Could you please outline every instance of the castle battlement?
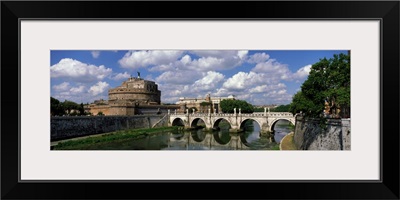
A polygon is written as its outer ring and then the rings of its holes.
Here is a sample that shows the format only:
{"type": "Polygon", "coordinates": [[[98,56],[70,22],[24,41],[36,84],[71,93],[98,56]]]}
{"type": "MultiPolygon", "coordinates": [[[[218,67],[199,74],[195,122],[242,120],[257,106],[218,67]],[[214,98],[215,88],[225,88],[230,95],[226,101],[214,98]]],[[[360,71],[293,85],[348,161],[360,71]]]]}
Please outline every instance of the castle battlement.
{"type": "Polygon", "coordinates": [[[95,101],[95,103],[90,105],[87,107],[91,113],[96,114],[99,112],[101,112],[106,115],[133,115],[137,112],[135,110],[138,106],[151,105],[160,105],[161,101],[161,92],[158,88],[158,85],[153,81],[145,80],[139,77],[130,77],[119,86],[108,90],[108,101],[100,100],[102,101],[95,101]]]}

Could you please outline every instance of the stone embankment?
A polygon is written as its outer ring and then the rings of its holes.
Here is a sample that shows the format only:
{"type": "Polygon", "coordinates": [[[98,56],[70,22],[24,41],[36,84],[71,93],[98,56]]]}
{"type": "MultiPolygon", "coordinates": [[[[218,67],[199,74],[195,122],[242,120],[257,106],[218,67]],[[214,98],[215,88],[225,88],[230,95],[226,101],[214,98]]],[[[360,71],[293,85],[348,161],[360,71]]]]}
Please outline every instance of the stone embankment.
{"type": "Polygon", "coordinates": [[[51,117],[51,141],[54,141],[78,137],[96,134],[111,132],[119,130],[129,129],[144,128],[152,128],[155,124],[158,128],[158,126],[167,125],[167,121],[165,120],[164,115],[141,115],[137,116],[87,116],[65,117],[51,117]]]}
{"type": "Polygon", "coordinates": [[[350,119],[327,119],[323,120],[319,119],[306,119],[301,116],[296,116],[296,122],[294,136],[294,141],[297,149],[302,150],[351,150],[351,132],[350,119]]]}

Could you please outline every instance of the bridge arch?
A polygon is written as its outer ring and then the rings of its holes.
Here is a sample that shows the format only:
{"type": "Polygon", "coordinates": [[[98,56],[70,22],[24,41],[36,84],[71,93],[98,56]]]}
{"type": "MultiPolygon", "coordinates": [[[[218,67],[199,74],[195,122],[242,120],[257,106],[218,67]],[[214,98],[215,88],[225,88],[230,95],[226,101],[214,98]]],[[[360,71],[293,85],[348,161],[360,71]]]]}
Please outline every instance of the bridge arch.
{"type": "Polygon", "coordinates": [[[184,126],[185,125],[184,120],[178,117],[178,118],[173,119],[172,124],[172,126],[184,126]]]}
{"type": "Polygon", "coordinates": [[[281,118],[276,118],[278,119],[274,119],[270,124],[269,131],[271,132],[273,131],[275,126],[278,121],[282,120],[290,122],[292,125],[295,125],[295,121],[293,119],[281,118]]]}
{"type": "Polygon", "coordinates": [[[190,124],[190,127],[194,128],[197,127],[199,122],[202,122],[200,123],[204,124],[204,127],[206,125],[205,121],[201,118],[196,118],[192,120],[190,124]]]}
{"type": "Polygon", "coordinates": [[[242,121],[240,124],[239,128],[243,130],[244,130],[245,123],[249,121],[253,121],[257,122],[258,126],[259,125],[261,131],[262,127],[263,124],[258,121],[257,119],[248,118],[243,120],[242,121]]]}
{"type": "Polygon", "coordinates": [[[217,129],[220,122],[224,120],[228,122],[231,128],[232,126],[231,122],[227,119],[223,118],[217,118],[219,119],[215,120],[212,126],[213,129],[217,129]]]}

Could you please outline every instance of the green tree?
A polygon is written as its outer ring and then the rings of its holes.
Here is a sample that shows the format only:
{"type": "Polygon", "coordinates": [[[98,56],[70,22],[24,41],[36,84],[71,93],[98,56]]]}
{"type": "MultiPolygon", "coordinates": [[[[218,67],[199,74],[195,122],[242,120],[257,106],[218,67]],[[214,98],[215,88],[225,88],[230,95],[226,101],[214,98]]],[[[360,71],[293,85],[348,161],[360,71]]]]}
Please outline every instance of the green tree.
{"type": "Polygon", "coordinates": [[[99,116],[104,116],[104,115],[102,111],[100,111],[96,114],[99,116]]]}
{"type": "Polygon", "coordinates": [[[85,115],[85,112],[83,103],[82,102],[79,106],[78,111],[79,111],[79,115],[85,115]]]}
{"type": "Polygon", "coordinates": [[[71,112],[71,110],[77,110],[79,109],[79,105],[76,103],[72,101],[65,100],[62,104],[63,104],[64,109],[68,111],[67,112],[69,115],[71,112]]]}
{"type": "MultiPolygon", "coordinates": [[[[321,109],[310,100],[300,91],[293,96],[293,98],[291,105],[290,103],[289,111],[293,113],[293,114],[298,113],[311,113],[310,110],[314,108],[318,110],[321,109]]],[[[322,108],[323,110],[323,104],[321,104],[322,108]]]]}
{"type": "Polygon", "coordinates": [[[289,112],[290,104],[286,105],[281,105],[275,108],[270,109],[271,112],[289,112]]]}
{"type": "Polygon", "coordinates": [[[192,107],[188,109],[189,113],[193,113],[193,108],[195,112],[196,112],[199,110],[195,107],[192,107]]]}
{"type": "Polygon", "coordinates": [[[254,107],[254,112],[264,112],[264,108],[262,107],[256,107],[258,108],[254,107]]]}
{"type": "Polygon", "coordinates": [[[343,54],[335,55],[330,59],[323,58],[312,66],[308,77],[301,87],[301,91],[294,95],[292,102],[290,106],[290,111],[294,113],[301,111],[306,115],[314,117],[318,117],[323,113],[325,100],[333,108],[332,112],[343,117],[350,117],[350,56],[342,53],[343,54]],[[335,113],[338,109],[341,113],[335,113]]]}
{"type": "Polygon", "coordinates": [[[241,100],[239,100],[225,99],[220,102],[220,106],[222,110],[222,112],[227,113],[234,113],[234,108],[236,108],[236,112],[238,112],[240,107],[242,113],[253,113],[254,111],[254,106],[245,101],[241,100]]]}
{"type": "Polygon", "coordinates": [[[208,112],[208,109],[211,109],[212,103],[210,102],[201,102],[200,105],[200,112],[204,112],[204,113],[208,112]]]}
{"type": "Polygon", "coordinates": [[[51,105],[50,104],[51,108],[51,115],[54,116],[61,116],[65,114],[65,112],[64,108],[62,104],[58,99],[51,97],[51,103],[50,101],[51,105]]]}

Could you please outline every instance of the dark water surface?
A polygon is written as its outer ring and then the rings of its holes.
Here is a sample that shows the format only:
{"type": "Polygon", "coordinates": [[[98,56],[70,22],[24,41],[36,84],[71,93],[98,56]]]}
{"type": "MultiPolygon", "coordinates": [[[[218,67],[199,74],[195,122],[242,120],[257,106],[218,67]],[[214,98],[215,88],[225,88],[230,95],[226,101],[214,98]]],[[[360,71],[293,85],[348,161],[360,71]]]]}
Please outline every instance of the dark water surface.
{"type": "Polygon", "coordinates": [[[288,121],[280,120],[275,125],[273,134],[269,136],[260,136],[260,128],[257,122],[251,121],[247,124],[246,123],[245,131],[240,133],[229,133],[229,126],[220,125],[220,130],[212,132],[204,132],[202,129],[189,131],[169,131],[152,134],[141,139],[136,139],[120,141],[104,144],[92,145],[86,149],[107,150],[267,150],[276,149],[281,139],[291,131],[288,121]]]}

